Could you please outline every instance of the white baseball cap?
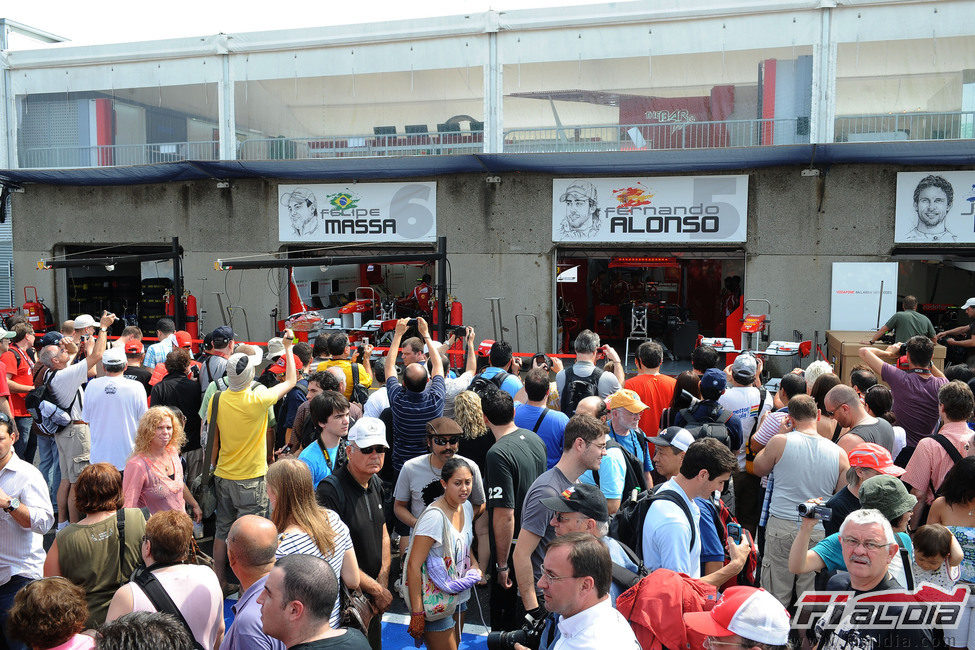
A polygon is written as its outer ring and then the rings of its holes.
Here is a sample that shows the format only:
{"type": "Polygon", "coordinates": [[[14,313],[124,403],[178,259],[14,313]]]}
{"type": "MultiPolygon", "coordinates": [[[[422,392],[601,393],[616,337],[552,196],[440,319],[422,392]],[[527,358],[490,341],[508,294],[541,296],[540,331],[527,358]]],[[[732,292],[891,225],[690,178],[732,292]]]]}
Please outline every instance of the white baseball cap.
{"type": "Polygon", "coordinates": [[[97,325],[96,321],[91,315],[87,314],[82,314],[74,319],[73,324],[76,329],[81,329],[89,327],[93,327],[97,325]]]}
{"type": "Polygon", "coordinates": [[[769,645],[782,645],[787,644],[790,630],[790,616],[775,597],[763,589],[745,586],[735,586],[727,589],[720,600],[710,611],[687,613],[683,615],[684,621],[687,626],[698,633],[714,637],[726,637],[735,634],[741,637],[769,645]]]}
{"type": "Polygon", "coordinates": [[[975,307],[975,297],[971,298],[969,298],[961,307],[961,309],[966,309],[975,307]]]}
{"type": "Polygon", "coordinates": [[[371,447],[375,445],[381,445],[387,448],[389,447],[386,437],[386,427],[381,419],[373,417],[361,417],[350,429],[348,435],[348,441],[355,444],[360,449],[371,447]]]}

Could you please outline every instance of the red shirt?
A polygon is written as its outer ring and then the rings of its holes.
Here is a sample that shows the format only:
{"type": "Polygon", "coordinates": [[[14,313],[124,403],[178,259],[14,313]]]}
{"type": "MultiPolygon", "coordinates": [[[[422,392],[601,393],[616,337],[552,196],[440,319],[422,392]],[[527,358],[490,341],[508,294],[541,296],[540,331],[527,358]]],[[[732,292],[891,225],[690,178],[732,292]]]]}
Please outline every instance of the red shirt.
{"type": "Polygon", "coordinates": [[[635,391],[648,408],[642,412],[640,420],[640,429],[649,437],[655,436],[660,431],[660,419],[662,411],[670,405],[675,389],[676,379],[667,375],[659,374],[654,375],[642,374],[625,381],[624,388],[635,391]]]}
{"type": "Polygon", "coordinates": [[[419,310],[425,312],[429,311],[429,303],[431,288],[429,284],[422,283],[416,287],[413,292],[412,297],[417,301],[419,310]]]}
{"type": "Polygon", "coordinates": [[[26,393],[9,393],[7,372],[13,375],[8,378],[22,385],[33,386],[32,372],[31,371],[33,364],[23,351],[11,345],[9,350],[0,357],[0,361],[5,367],[3,379],[3,388],[10,396],[10,404],[12,412],[15,417],[24,417],[29,416],[25,406],[26,393]]]}

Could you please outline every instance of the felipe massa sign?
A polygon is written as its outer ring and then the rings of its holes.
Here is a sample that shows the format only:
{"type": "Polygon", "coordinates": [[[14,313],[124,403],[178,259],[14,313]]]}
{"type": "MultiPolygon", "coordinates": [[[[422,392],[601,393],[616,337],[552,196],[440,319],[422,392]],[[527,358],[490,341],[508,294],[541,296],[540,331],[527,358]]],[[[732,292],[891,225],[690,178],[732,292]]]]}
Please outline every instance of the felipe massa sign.
{"type": "Polygon", "coordinates": [[[553,180],[553,205],[552,236],[554,242],[646,242],[653,243],[744,242],[746,238],[748,176],[744,175],[727,176],[569,179],[553,180]]]}
{"type": "Polygon", "coordinates": [[[278,185],[279,238],[281,242],[434,242],[436,238],[436,182],[417,182],[413,183],[375,183],[278,185]]]}

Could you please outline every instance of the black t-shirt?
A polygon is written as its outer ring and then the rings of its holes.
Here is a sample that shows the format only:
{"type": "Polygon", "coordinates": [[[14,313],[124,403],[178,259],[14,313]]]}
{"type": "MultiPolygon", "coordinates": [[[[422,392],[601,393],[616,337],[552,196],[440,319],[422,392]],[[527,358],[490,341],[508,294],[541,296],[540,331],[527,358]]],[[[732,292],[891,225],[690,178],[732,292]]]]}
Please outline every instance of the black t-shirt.
{"type": "Polygon", "coordinates": [[[142,366],[138,366],[128,365],[123,374],[124,377],[130,379],[140,382],[145,388],[147,395],[150,393],[152,387],[150,386],[149,382],[152,375],[152,371],[142,366]]]}
{"type": "Polygon", "coordinates": [[[482,476],[484,475],[486,466],[486,459],[488,451],[495,442],[495,438],[491,431],[489,430],[478,437],[473,439],[462,437],[459,444],[458,453],[468,459],[476,463],[481,471],[482,476]]]}
{"type": "Polygon", "coordinates": [[[292,646],[289,650],[371,650],[369,643],[364,635],[357,630],[346,628],[345,634],[335,637],[331,637],[292,646]]]}
{"type": "Polygon", "coordinates": [[[347,465],[343,465],[332,474],[321,481],[317,489],[317,501],[324,507],[334,510],[348,527],[360,569],[373,578],[377,578],[382,567],[382,544],[385,521],[382,482],[378,476],[371,476],[367,490],[363,488],[348,471],[347,465]]]}
{"type": "Polygon", "coordinates": [[[823,525],[826,535],[828,536],[839,532],[839,528],[847,516],[852,512],[861,508],[860,501],[847,487],[839,491],[830,499],[824,505],[832,510],[832,518],[828,521],[824,520],[823,525]]]}
{"type": "MultiPolygon", "coordinates": [[[[502,437],[492,445],[487,454],[484,470],[484,479],[486,502],[489,509],[497,507],[514,509],[515,524],[514,537],[517,538],[520,530],[523,503],[531,485],[546,469],[546,449],[545,444],[538,435],[531,431],[520,428],[502,437]]],[[[493,545],[494,538],[493,530],[490,537],[493,545]]]]}
{"type": "Polygon", "coordinates": [[[182,372],[168,374],[149,391],[150,401],[150,406],[167,406],[179,408],[186,418],[184,429],[186,436],[186,442],[182,450],[184,452],[201,448],[201,419],[199,415],[202,399],[198,381],[189,378],[182,372]]]}
{"type": "MultiPolygon", "coordinates": [[[[816,633],[820,639],[819,650],[876,650],[892,648],[936,648],[929,631],[916,629],[878,629],[859,626],[852,623],[848,616],[844,616],[835,629],[826,630],[824,624],[830,617],[829,612],[816,623],[816,633]]],[[[827,591],[836,592],[852,592],[858,595],[863,593],[890,590],[904,591],[895,580],[888,576],[872,589],[858,592],[852,588],[849,573],[841,572],[831,578],[827,584],[827,591]]]]}

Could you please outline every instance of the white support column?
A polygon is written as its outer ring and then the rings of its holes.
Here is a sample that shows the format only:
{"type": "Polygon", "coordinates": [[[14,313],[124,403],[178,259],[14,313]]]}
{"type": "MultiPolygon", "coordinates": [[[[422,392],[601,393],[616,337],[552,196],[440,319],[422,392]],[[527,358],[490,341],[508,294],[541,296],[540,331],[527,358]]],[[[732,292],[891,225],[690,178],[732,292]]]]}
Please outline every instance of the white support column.
{"type": "Polygon", "coordinates": [[[219,151],[221,160],[233,160],[237,157],[235,117],[235,99],[234,80],[230,58],[230,54],[225,51],[221,54],[222,76],[218,86],[218,113],[219,135],[219,151]]]}
{"type": "Polygon", "coordinates": [[[11,75],[9,67],[9,60],[6,54],[8,27],[4,24],[0,24],[0,130],[0,163],[9,169],[17,168],[16,151],[16,113],[11,81],[11,75]]]}
{"type": "Polygon", "coordinates": [[[498,41],[499,19],[497,12],[490,10],[487,36],[488,40],[488,59],[484,73],[484,90],[483,94],[485,131],[484,138],[484,153],[500,153],[503,148],[503,112],[502,108],[503,96],[503,66],[499,63],[498,48],[498,41]]]}
{"type": "Polygon", "coordinates": [[[813,59],[812,100],[810,126],[810,143],[829,143],[833,141],[835,122],[836,57],[837,49],[832,37],[831,29],[832,9],[825,6],[821,11],[820,37],[813,47],[813,59]]]}

